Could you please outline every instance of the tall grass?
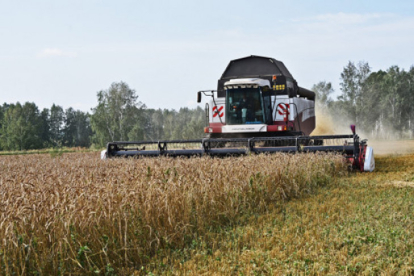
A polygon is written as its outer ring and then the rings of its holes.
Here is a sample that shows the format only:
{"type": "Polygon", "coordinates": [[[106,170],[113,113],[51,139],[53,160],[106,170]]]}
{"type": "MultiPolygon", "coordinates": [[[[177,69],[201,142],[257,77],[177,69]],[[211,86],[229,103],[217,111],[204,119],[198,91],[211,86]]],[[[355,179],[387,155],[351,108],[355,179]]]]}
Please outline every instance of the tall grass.
{"type": "Polygon", "coordinates": [[[275,204],[280,204],[287,199],[311,192],[316,186],[325,184],[346,170],[342,156],[326,154],[300,154],[294,155],[280,154],[218,159],[206,158],[192,158],[119,159],[100,161],[97,153],[89,154],[71,153],[53,158],[47,155],[6,156],[0,157],[0,274],[64,274],[92,272],[109,274],[117,272],[139,269],[146,264],[149,258],[161,250],[172,250],[190,243],[198,236],[221,227],[237,223],[242,217],[266,210],[275,204]]]}

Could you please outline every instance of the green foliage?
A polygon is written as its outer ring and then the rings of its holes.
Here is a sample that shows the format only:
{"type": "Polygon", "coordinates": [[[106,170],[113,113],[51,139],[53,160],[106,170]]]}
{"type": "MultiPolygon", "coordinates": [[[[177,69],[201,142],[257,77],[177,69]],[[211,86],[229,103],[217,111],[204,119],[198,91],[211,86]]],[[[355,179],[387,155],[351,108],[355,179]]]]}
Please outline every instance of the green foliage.
{"type": "Polygon", "coordinates": [[[42,144],[41,135],[42,122],[37,106],[33,103],[26,102],[23,106],[19,102],[15,105],[13,104],[3,109],[2,122],[0,132],[1,133],[0,142],[3,150],[23,150],[40,148],[42,144]]]}
{"type": "Polygon", "coordinates": [[[38,107],[33,103],[26,102],[23,106],[19,103],[9,105],[5,104],[0,107],[0,150],[13,151],[20,150],[29,150],[47,148],[51,147],[60,148],[63,146],[72,147],[90,147],[91,128],[89,121],[89,114],[83,112],[78,110],[76,111],[71,108],[64,112],[62,107],[53,104],[50,110],[46,108],[39,112],[38,107]]]}
{"type": "Polygon", "coordinates": [[[167,126],[164,131],[164,135],[165,139],[194,139],[202,137],[203,133],[203,128],[205,125],[205,114],[203,109],[199,107],[196,109],[191,110],[187,108],[180,108],[179,112],[174,111],[168,111],[164,110],[165,117],[166,122],[165,126],[167,126]]]}
{"type": "Polygon", "coordinates": [[[50,110],[49,125],[49,129],[50,139],[54,147],[58,147],[62,146],[62,143],[63,131],[62,131],[64,119],[64,112],[62,107],[57,105],[53,104],[50,110]]]}
{"type": "Polygon", "coordinates": [[[119,83],[113,83],[108,90],[102,90],[97,93],[98,101],[98,106],[92,109],[91,124],[93,132],[93,140],[96,145],[103,146],[110,141],[128,141],[147,140],[151,141],[165,139],[186,139],[199,138],[203,136],[203,128],[205,125],[205,114],[203,109],[199,107],[196,109],[182,108],[178,111],[174,110],[146,109],[145,105],[137,101],[138,97],[133,89],[130,89],[126,83],[121,82],[119,83]]]}
{"type": "Polygon", "coordinates": [[[122,81],[118,83],[112,83],[109,89],[100,91],[97,93],[98,101],[98,106],[93,109],[93,113],[91,119],[92,130],[94,131],[94,142],[102,146],[104,146],[109,141],[128,141],[133,129],[138,132],[137,126],[142,128],[141,124],[136,125],[137,123],[142,122],[142,111],[146,106],[140,102],[137,102],[138,97],[133,89],[130,89],[128,85],[122,81]]]}
{"type": "Polygon", "coordinates": [[[414,108],[412,104],[414,101],[414,66],[408,72],[396,66],[391,66],[388,70],[384,71],[371,72],[368,63],[364,62],[360,62],[356,64],[350,61],[341,74],[341,94],[337,100],[331,101],[329,96],[333,91],[330,83],[320,82],[312,87],[317,95],[317,101],[319,108],[327,109],[336,118],[340,118],[340,120],[336,119],[335,123],[353,124],[357,124],[359,129],[364,130],[365,134],[377,138],[412,138],[414,134],[414,108]]]}
{"type": "Polygon", "coordinates": [[[313,86],[312,89],[316,94],[317,103],[320,108],[326,108],[331,104],[332,100],[330,96],[334,91],[331,82],[321,81],[313,86]]]}
{"type": "Polygon", "coordinates": [[[51,136],[49,127],[51,126],[49,125],[50,119],[50,110],[46,108],[44,108],[40,114],[41,119],[42,123],[40,130],[39,128],[40,135],[42,142],[42,148],[47,148],[51,146],[51,140],[50,136],[51,136]]]}
{"type": "Polygon", "coordinates": [[[61,157],[63,153],[63,151],[61,150],[54,149],[50,151],[49,150],[49,155],[50,153],[51,158],[61,157]]]}
{"type": "Polygon", "coordinates": [[[90,115],[79,110],[75,110],[72,108],[68,108],[65,112],[63,134],[62,139],[63,145],[70,147],[90,147],[90,139],[92,135],[92,130],[90,124],[90,115]]]}
{"type": "Polygon", "coordinates": [[[340,83],[342,94],[337,98],[341,104],[342,109],[344,109],[346,113],[348,118],[349,118],[356,123],[359,123],[359,120],[361,111],[364,107],[364,103],[362,100],[363,95],[365,91],[365,81],[369,75],[370,69],[368,63],[360,62],[356,65],[350,61],[341,74],[341,78],[342,82],[340,83]]]}
{"type": "Polygon", "coordinates": [[[7,106],[5,103],[3,106],[0,106],[0,152],[2,149],[2,145],[1,141],[2,131],[1,132],[2,128],[3,120],[5,110],[7,106]]]}

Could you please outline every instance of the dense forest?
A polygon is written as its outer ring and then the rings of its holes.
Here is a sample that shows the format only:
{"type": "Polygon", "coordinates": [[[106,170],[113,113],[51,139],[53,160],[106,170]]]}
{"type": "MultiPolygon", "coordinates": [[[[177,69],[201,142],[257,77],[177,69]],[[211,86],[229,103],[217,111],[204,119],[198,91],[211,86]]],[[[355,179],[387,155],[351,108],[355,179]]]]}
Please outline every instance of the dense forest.
{"type": "MultiPolygon", "coordinates": [[[[39,110],[35,103],[13,104],[4,103],[0,108],[0,150],[24,150],[64,146],[71,147],[102,147],[109,141],[113,141],[173,139],[188,139],[201,137],[206,123],[204,109],[200,107],[193,109],[183,108],[179,110],[155,109],[148,108],[139,101],[136,91],[123,82],[114,83],[106,90],[98,91],[97,96],[98,104],[89,113],[69,108],[65,110],[60,106],[54,104],[50,109],[39,110]]],[[[322,81],[314,85],[311,89],[317,93],[317,109],[323,110],[325,115],[330,115],[339,123],[345,124],[354,123],[370,137],[379,139],[412,138],[414,133],[414,66],[408,72],[394,65],[385,71],[372,72],[368,63],[364,62],[355,63],[349,62],[344,68],[340,78],[340,96],[336,99],[331,99],[334,90],[330,82],[322,81]]]]}

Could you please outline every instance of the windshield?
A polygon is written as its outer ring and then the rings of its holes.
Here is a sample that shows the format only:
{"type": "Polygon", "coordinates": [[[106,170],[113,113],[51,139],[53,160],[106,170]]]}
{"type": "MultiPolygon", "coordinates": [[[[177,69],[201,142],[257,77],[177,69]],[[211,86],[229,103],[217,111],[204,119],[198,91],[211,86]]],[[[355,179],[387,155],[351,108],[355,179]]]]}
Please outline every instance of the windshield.
{"type": "Polygon", "coordinates": [[[234,124],[262,124],[266,121],[264,120],[263,107],[261,93],[259,88],[239,88],[235,89],[228,89],[226,94],[227,124],[231,125],[234,124]]]}

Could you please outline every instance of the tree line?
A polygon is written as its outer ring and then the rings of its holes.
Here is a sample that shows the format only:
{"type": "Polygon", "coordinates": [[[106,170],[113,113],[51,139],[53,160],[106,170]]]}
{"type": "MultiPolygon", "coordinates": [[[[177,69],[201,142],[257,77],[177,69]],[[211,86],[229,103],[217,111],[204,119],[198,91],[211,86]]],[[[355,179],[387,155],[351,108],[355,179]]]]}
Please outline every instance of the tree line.
{"type": "Polygon", "coordinates": [[[167,139],[189,139],[198,138],[202,135],[206,120],[204,110],[199,107],[195,109],[181,108],[177,111],[173,110],[149,109],[143,103],[139,102],[136,92],[123,82],[114,83],[106,90],[97,92],[98,105],[92,109],[91,113],[69,108],[65,110],[60,106],[53,104],[50,109],[46,108],[39,110],[35,103],[27,102],[23,104],[3,104],[0,108],[0,150],[25,150],[56,147],[104,147],[108,141],[154,140],[167,139]]]}
{"type": "Polygon", "coordinates": [[[60,106],[53,104],[50,109],[44,108],[41,112],[35,103],[26,102],[22,106],[19,102],[15,104],[3,104],[0,108],[0,150],[23,150],[65,146],[72,147],[86,147],[90,146],[90,137],[92,133],[90,125],[90,114],[71,108],[65,110],[60,106]]]}
{"type": "Polygon", "coordinates": [[[334,91],[330,82],[323,81],[315,84],[312,89],[317,93],[317,107],[327,111],[335,119],[335,123],[352,123],[357,125],[359,129],[371,138],[386,139],[391,139],[412,138],[414,134],[414,67],[412,66],[408,72],[396,66],[392,66],[385,71],[381,70],[372,72],[368,62],[361,62],[355,63],[350,61],[344,68],[340,78],[340,96],[334,101],[331,96],[334,91]]]}
{"type": "MultiPolygon", "coordinates": [[[[4,103],[0,108],[0,150],[24,150],[54,147],[104,147],[108,141],[156,140],[165,139],[192,139],[202,137],[206,119],[204,109],[197,107],[196,109],[182,108],[178,110],[158,109],[147,108],[144,103],[139,101],[136,91],[123,82],[111,84],[108,89],[99,91],[97,95],[98,105],[91,109],[91,113],[69,108],[65,110],[60,106],[53,104],[50,109],[46,108],[39,110],[35,103],[13,104],[4,103]]],[[[342,123],[353,123],[358,125],[358,129],[362,130],[371,137],[384,139],[393,138],[412,138],[414,133],[414,66],[408,72],[396,66],[392,66],[385,71],[372,72],[368,63],[364,62],[355,63],[350,61],[344,68],[340,77],[340,96],[336,99],[331,99],[334,90],[330,82],[322,81],[314,85],[312,89],[317,95],[317,108],[331,114],[337,124],[342,123]]]]}

